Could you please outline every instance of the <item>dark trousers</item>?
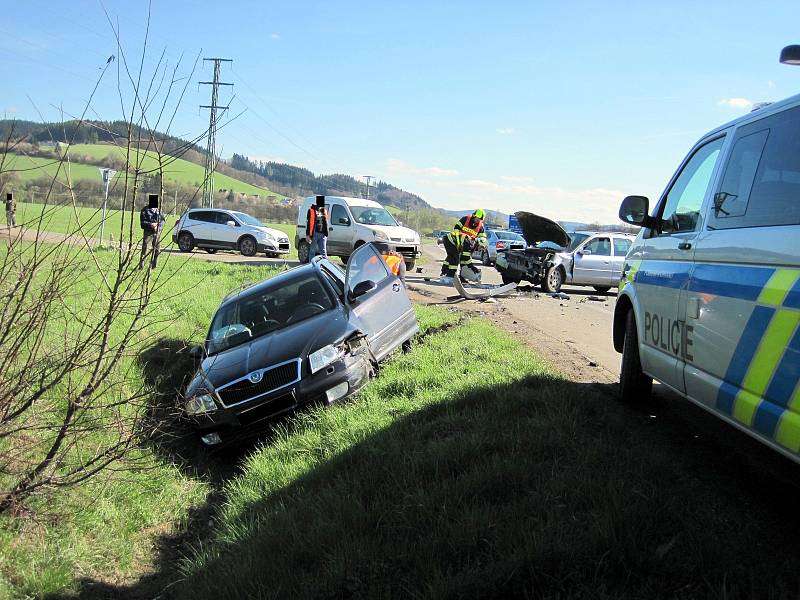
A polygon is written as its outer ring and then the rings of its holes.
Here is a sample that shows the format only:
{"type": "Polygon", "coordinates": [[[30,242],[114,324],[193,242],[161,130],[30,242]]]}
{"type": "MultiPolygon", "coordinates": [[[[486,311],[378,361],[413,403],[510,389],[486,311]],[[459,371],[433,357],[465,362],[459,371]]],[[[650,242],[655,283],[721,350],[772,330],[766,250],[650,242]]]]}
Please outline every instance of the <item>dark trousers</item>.
{"type": "Polygon", "coordinates": [[[146,257],[149,251],[152,255],[150,262],[150,267],[154,269],[156,267],[159,251],[159,239],[158,232],[149,231],[145,231],[143,235],[141,257],[140,256],[139,268],[142,268],[146,257]]]}
{"type": "Polygon", "coordinates": [[[443,245],[447,255],[442,267],[441,275],[445,275],[454,278],[460,266],[467,265],[472,263],[472,253],[474,245],[472,240],[464,236],[451,233],[444,237],[443,245]]]}

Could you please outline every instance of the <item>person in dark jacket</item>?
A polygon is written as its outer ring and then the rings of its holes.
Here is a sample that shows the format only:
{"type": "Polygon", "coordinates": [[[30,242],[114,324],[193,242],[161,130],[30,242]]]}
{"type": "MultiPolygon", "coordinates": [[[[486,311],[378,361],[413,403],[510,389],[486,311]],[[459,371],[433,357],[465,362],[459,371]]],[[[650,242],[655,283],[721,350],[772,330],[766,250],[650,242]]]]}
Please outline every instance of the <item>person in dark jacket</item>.
{"type": "Polygon", "coordinates": [[[16,227],[16,203],[14,199],[12,193],[7,193],[5,202],[6,214],[6,218],[8,228],[16,227]]]}
{"type": "Polygon", "coordinates": [[[306,239],[309,245],[309,261],[317,254],[327,258],[327,246],[328,228],[329,222],[327,210],[325,207],[325,195],[317,195],[315,204],[310,207],[307,214],[306,235],[306,239]]]}
{"type": "Polygon", "coordinates": [[[142,248],[139,265],[139,269],[143,268],[145,258],[149,251],[151,252],[150,267],[152,269],[156,268],[159,251],[159,238],[162,227],[165,220],[159,209],[159,198],[157,194],[150,194],[148,197],[148,206],[142,209],[140,213],[140,224],[143,231],[142,248]]]}

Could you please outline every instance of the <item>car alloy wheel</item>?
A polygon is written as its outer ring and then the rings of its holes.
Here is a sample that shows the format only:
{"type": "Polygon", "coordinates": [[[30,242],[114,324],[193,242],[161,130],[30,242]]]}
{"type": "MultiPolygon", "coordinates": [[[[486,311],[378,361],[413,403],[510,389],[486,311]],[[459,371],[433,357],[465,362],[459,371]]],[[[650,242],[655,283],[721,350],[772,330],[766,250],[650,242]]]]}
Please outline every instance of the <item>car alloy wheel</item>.
{"type": "Polygon", "coordinates": [[[240,251],[243,256],[251,257],[255,255],[257,251],[257,245],[254,239],[248,236],[242,239],[240,243],[240,251]]]}
{"type": "Polygon", "coordinates": [[[180,251],[185,252],[190,252],[194,247],[194,243],[193,236],[186,232],[184,232],[179,235],[178,240],[178,244],[180,251]]]}

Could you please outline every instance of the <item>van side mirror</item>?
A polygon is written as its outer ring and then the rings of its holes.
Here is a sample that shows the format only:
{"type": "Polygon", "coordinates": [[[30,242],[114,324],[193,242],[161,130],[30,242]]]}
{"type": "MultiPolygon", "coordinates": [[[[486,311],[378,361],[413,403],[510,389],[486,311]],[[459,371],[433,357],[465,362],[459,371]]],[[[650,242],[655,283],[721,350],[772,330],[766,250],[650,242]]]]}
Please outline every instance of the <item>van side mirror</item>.
{"type": "Polygon", "coordinates": [[[339,217],[338,220],[338,224],[343,225],[349,226],[350,225],[350,221],[348,218],[344,217],[339,217]]]}
{"type": "Polygon", "coordinates": [[[626,224],[644,227],[652,227],[653,220],[649,215],[649,199],[643,196],[634,195],[624,198],[618,213],[620,219],[626,224]]]}

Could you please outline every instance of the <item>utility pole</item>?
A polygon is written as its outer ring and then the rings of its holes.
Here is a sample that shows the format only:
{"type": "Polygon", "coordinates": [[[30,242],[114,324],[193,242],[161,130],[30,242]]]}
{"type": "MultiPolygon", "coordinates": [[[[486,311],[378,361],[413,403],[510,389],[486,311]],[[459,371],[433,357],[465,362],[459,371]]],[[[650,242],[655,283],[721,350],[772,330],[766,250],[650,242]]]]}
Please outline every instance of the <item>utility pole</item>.
{"type": "Polygon", "coordinates": [[[368,175],[364,175],[366,176],[361,176],[366,179],[366,199],[369,199],[370,187],[370,180],[375,178],[373,177],[375,176],[368,175]]]}
{"type": "Polygon", "coordinates": [[[213,207],[214,190],[213,175],[216,164],[215,147],[217,122],[218,118],[217,111],[220,108],[223,112],[229,108],[227,105],[223,106],[218,105],[218,98],[219,86],[223,85],[228,86],[233,86],[233,83],[220,82],[220,66],[222,62],[232,62],[232,59],[218,58],[204,58],[203,61],[209,61],[214,63],[213,76],[213,81],[202,81],[198,84],[212,86],[211,105],[201,105],[200,108],[206,108],[210,109],[210,114],[204,184],[203,197],[203,206],[213,207]]]}

